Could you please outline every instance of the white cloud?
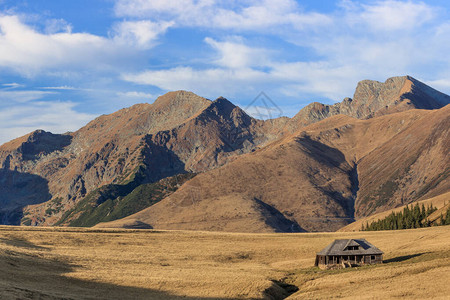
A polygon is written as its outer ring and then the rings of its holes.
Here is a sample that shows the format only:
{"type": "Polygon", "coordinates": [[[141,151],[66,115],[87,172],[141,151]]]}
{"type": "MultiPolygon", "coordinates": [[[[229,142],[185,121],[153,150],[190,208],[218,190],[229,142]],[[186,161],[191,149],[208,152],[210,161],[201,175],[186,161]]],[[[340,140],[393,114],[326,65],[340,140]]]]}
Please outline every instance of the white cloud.
{"type": "Polygon", "coordinates": [[[155,41],[158,36],[166,31],[174,22],[165,22],[157,23],[147,20],[143,20],[141,21],[124,21],[119,23],[114,26],[114,40],[120,44],[125,45],[134,45],[139,48],[143,49],[147,49],[153,46],[155,41]]]}
{"type": "Polygon", "coordinates": [[[335,65],[325,61],[319,62],[280,62],[270,58],[272,51],[265,49],[248,47],[242,38],[235,36],[224,41],[217,41],[211,38],[206,38],[205,42],[213,47],[218,56],[211,62],[218,66],[202,69],[196,69],[188,66],[178,67],[162,70],[149,70],[141,72],[123,74],[122,79],[131,82],[144,85],[152,85],[164,90],[190,90],[205,96],[212,97],[219,95],[233,96],[240,95],[251,97],[263,90],[291,97],[297,97],[301,95],[318,95],[336,100],[340,100],[347,96],[351,96],[355,84],[359,78],[360,72],[350,65],[346,66],[335,65]],[[343,84],[351,78],[353,85],[343,84]]]}
{"type": "Polygon", "coordinates": [[[66,20],[62,19],[50,19],[45,21],[45,33],[48,34],[54,34],[60,32],[64,32],[71,33],[73,28],[71,24],[69,24],[66,20]]]}
{"type": "Polygon", "coordinates": [[[126,21],[116,24],[109,38],[87,33],[73,33],[71,26],[59,20],[54,24],[47,26],[46,33],[41,33],[31,26],[27,25],[16,15],[0,15],[0,67],[9,68],[22,75],[29,76],[34,76],[46,70],[47,74],[64,72],[70,74],[88,71],[90,73],[103,70],[117,70],[135,59],[136,54],[143,50],[151,47],[160,34],[164,33],[172,23],[166,22],[157,23],[148,21],[126,21]]]}
{"type": "Polygon", "coordinates": [[[236,37],[231,38],[226,41],[222,42],[217,41],[211,38],[207,37],[204,41],[215,49],[219,55],[219,58],[214,62],[220,65],[229,68],[244,68],[252,66],[263,66],[268,64],[269,60],[269,54],[267,50],[263,49],[253,48],[248,46],[244,44],[242,38],[236,37]]]}
{"type": "Polygon", "coordinates": [[[118,16],[144,18],[152,19],[157,18],[173,21],[179,26],[230,29],[239,31],[246,30],[271,30],[279,26],[289,26],[297,29],[301,29],[312,26],[322,26],[328,24],[330,20],[326,15],[317,13],[304,13],[295,0],[281,0],[277,1],[265,0],[256,1],[254,0],[238,1],[196,0],[117,0],[115,7],[115,11],[118,16]]]}
{"type": "MultiPolygon", "coordinates": [[[[8,141],[38,129],[42,129],[56,133],[61,133],[75,130],[84,125],[95,117],[95,115],[86,113],[80,113],[75,110],[77,104],[70,101],[49,101],[47,96],[54,96],[59,93],[55,91],[27,90],[19,90],[16,88],[25,88],[25,85],[17,83],[6,83],[4,89],[0,89],[0,145],[8,141]]],[[[60,87],[64,89],[67,87],[60,87]]]]}
{"type": "Polygon", "coordinates": [[[20,84],[14,82],[12,83],[5,83],[1,85],[5,87],[5,89],[13,89],[18,88],[23,86],[24,85],[20,84]]]}
{"type": "Polygon", "coordinates": [[[362,12],[358,14],[350,14],[351,18],[359,19],[359,21],[366,22],[370,29],[377,30],[389,31],[394,30],[413,30],[434,17],[436,10],[422,2],[417,3],[409,1],[405,2],[388,0],[389,1],[378,2],[374,5],[366,5],[362,4],[362,12]]]}
{"type": "Polygon", "coordinates": [[[357,81],[362,79],[359,72],[354,66],[348,65],[339,66],[324,61],[322,62],[305,62],[283,63],[277,63],[273,68],[271,72],[272,77],[277,78],[283,83],[280,86],[280,92],[287,96],[294,97],[301,95],[314,95],[317,97],[325,97],[332,100],[339,101],[347,96],[351,96],[357,81]]]}
{"type": "Polygon", "coordinates": [[[31,90],[18,91],[16,90],[13,91],[9,90],[0,90],[0,100],[4,106],[5,104],[18,103],[23,103],[39,99],[47,95],[53,94],[55,93],[47,91],[31,90]]]}
{"type": "Polygon", "coordinates": [[[144,100],[154,99],[155,97],[153,94],[141,92],[133,91],[129,91],[127,92],[119,92],[118,91],[117,96],[121,97],[134,98],[138,98],[144,100]]]}
{"type": "Polygon", "coordinates": [[[52,86],[45,87],[41,87],[41,89],[50,90],[76,90],[76,88],[71,86],[64,85],[62,86],[56,86],[52,87],[52,86]]]}
{"type": "Polygon", "coordinates": [[[290,0],[273,1],[269,0],[253,1],[248,6],[244,7],[240,10],[220,9],[214,17],[214,25],[220,28],[243,30],[241,29],[252,30],[270,30],[275,26],[289,26],[295,29],[299,30],[312,27],[323,26],[330,23],[330,18],[323,14],[313,12],[307,13],[302,12],[296,1],[290,0]]]}
{"type": "Polygon", "coordinates": [[[249,68],[239,69],[212,68],[200,70],[196,70],[191,67],[177,67],[172,69],[153,71],[146,71],[134,74],[124,74],[122,78],[127,81],[140,84],[156,86],[164,90],[189,90],[207,97],[217,97],[218,95],[231,96],[241,93],[250,94],[254,94],[259,91],[257,86],[270,80],[270,76],[267,73],[249,68]]]}
{"type": "MultiPolygon", "coordinates": [[[[193,7],[192,16],[186,16],[187,12],[170,8],[166,11],[161,1],[118,0],[116,8],[126,3],[130,5],[123,15],[139,17],[164,17],[186,26],[205,26],[201,21],[194,20],[188,25],[186,19],[196,15],[200,9],[207,17],[201,19],[209,22],[208,28],[216,28],[242,30],[256,30],[264,33],[278,30],[279,35],[292,43],[310,50],[316,58],[293,61],[285,61],[275,57],[284,51],[275,51],[247,45],[244,38],[235,36],[221,41],[211,36],[203,40],[216,51],[216,55],[208,62],[216,66],[197,68],[187,65],[161,70],[151,70],[126,74],[121,78],[135,83],[153,85],[165,90],[183,89],[192,90],[207,96],[222,94],[228,95],[249,94],[262,90],[280,93],[292,98],[307,95],[326,98],[338,101],[347,96],[351,97],[357,82],[363,79],[384,80],[389,77],[407,74],[427,79],[449,78],[448,74],[433,71],[430,65],[439,64],[441,70],[448,70],[450,66],[448,54],[450,50],[450,23],[439,18],[439,13],[437,9],[422,2],[410,1],[380,1],[364,4],[354,1],[342,1],[340,9],[327,15],[302,12],[295,1],[258,1],[232,2],[227,6],[215,1],[186,1],[185,7],[193,7]]],[[[446,86],[446,81],[435,81],[440,86],[446,86]]]]}
{"type": "Polygon", "coordinates": [[[152,1],[142,0],[118,0],[115,6],[115,11],[117,15],[122,16],[135,16],[144,17],[154,13],[161,13],[173,15],[182,14],[186,10],[191,10],[196,7],[202,7],[204,3],[205,5],[214,1],[199,1],[199,4],[196,5],[193,0],[156,0],[152,1]]]}
{"type": "Polygon", "coordinates": [[[76,104],[72,102],[40,101],[36,101],[21,105],[17,105],[7,108],[0,109],[0,145],[10,140],[24,135],[37,129],[41,129],[55,133],[63,133],[67,131],[75,131],[95,117],[95,115],[84,113],[80,113],[75,111],[76,104]]]}
{"type": "Polygon", "coordinates": [[[103,61],[105,64],[105,58],[111,55],[111,50],[106,39],[93,35],[85,33],[74,33],[65,32],[53,34],[43,34],[36,31],[32,28],[22,23],[18,17],[9,15],[11,16],[0,16],[0,66],[10,68],[22,74],[30,75],[35,74],[42,69],[51,69],[57,67],[66,67],[70,66],[79,68],[91,62],[91,67],[97,66],[103,61]]]}

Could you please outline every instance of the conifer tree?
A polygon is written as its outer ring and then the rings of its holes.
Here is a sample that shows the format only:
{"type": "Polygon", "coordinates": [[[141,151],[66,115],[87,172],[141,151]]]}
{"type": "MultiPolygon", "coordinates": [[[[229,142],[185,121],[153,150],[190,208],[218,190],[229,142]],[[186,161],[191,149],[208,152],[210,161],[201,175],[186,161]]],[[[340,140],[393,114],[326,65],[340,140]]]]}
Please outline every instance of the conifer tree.
{"type": "Polygon", "coordinates": [[[445,218],[445,225],[450,225],[450,206],[447,210],[445,218]]]}
{"type": "Polygon", "coordinates": [[[411,206],[407,205],[403,210],[397,213],[393,212],[387,216],[383,219],[375,221],[371,223],[366,222],[365,227],[363,223],[362,230],[366,231],[379,230],[391,230],[404,229],[415,228],[428,227],[432,225],[443,225],[450,224],[450,208],[444,213],[446,214],[441,214],[440,224],[436,224],[436,222],[432,224],[430,220],[428,220],[428,216],[432,214],[437,209],[430,204],[426,209],[423,203],[421,207],[417,202],[415,205],[411,204],[411,206]]]}

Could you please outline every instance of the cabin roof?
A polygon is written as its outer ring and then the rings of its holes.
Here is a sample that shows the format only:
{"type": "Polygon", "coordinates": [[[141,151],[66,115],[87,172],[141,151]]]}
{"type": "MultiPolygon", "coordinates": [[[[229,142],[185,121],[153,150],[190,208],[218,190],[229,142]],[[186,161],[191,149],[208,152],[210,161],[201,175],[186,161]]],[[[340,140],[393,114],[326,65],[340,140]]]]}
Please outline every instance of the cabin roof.
{"type": "Polygon", "coordinates": [[[384,253],[379,249],[364,239],[337,239],[334,241],[318,253],[316,255],[377,255],[384,253]],[[359,246],[359,250],[348,250],[347,247],[350,246],[359,246]]]}

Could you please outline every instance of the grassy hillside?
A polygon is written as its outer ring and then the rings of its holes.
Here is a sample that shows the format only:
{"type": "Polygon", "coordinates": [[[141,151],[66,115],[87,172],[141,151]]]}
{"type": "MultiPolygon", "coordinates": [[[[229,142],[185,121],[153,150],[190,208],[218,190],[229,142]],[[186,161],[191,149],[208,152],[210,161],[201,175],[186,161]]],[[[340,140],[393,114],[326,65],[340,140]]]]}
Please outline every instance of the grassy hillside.
{"type": "Polygon", "coordinates": [[[445,298],[450,292],[448,283],[450,267],[450,226],[396,231],[374,232],[275,234],[249,234],[205,232],[133,230],[101,230],[69,228],[39,228],[2,226],[0,233],[0,299],[52,299],[56,298],[85,299],[251,299],[282,299],[297,287],[298,291],[290,295],[287,299],[325,299],[336,297],[351,299],[382,299],[400,297],[411,299],[445,298]],[[356,238],[363,237],[385,252],[385,264],[334,271],[323,271],[313,267],[315,254],[336,238],[356,238]]]}
{"type": "Polygon", "coordinates": [[[95,190],[90,193],[73,208],[67,211],[55,225],[67,225],[77,227],[90,227],[102,222],[106,222],[120,219],[133,214],[151,206],[169,195],[175,191],[185,182],[196,175],[192,173],[187,173],[166,178],[154,183],[142,184],[136,187],[133,185],[120,185],[112,184],[104,186],[95,190]]]}

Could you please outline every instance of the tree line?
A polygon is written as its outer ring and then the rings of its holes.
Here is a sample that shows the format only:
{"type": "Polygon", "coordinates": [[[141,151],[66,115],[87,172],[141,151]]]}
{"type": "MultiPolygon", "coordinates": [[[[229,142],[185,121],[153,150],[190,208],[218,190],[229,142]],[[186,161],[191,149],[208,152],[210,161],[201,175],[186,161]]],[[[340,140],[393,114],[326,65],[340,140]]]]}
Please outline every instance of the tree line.
{"type": "Polygon", "coordinates": [[[389,215],[383,219],[375,221],[369,224],[370,223],[363,224],[361,230],[364,231],[392,230],[416,228],[429,227],[433,225],[450,225],[450,206],[447,210],[445,214],[441,214],[440,220],[440,224],[433,223],[426,218],[438,209],[430,204],[427,209],[423,203],[421,207],[417,202],[414,207],[411,203],[411,207],[407,206],[401,211],[397,213],[393,212],[389,215]]]}

